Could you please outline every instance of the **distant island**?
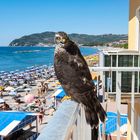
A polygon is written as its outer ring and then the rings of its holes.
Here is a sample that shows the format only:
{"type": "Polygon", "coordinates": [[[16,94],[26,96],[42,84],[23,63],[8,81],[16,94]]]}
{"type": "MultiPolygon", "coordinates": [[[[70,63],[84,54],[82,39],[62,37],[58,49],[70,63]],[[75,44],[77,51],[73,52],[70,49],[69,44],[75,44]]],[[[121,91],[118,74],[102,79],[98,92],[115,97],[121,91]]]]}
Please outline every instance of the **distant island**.
{"type": "MultiPolygon", "coordinates": [[[[124,34],[118,34],[120,35],[115,34],[111,34],[95,35],[81,34],[73,33],[68,36],[74,41],[81,46],[109,46],[120,47],[127,48],[128,46],[127,39],[128,41],[128,35],[124,34]]],[[[38,33],[24,36],[18,39],[13,40],[9,45],[10,46],[50,46],[54,45],[54,38],[55,32],[44,32],[42,33],[38,33]]]]}

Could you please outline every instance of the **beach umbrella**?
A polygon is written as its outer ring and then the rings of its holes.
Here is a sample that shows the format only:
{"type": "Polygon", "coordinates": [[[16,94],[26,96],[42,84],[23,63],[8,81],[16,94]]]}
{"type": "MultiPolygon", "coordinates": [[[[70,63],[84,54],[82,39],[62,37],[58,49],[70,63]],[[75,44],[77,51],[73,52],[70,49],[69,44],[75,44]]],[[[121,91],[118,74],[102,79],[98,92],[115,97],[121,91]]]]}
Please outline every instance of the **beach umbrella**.
{"type": "Polygon", "coordinates": [[[7,94],[9,95],[16,96],[17,92],[13,91],[12,91],[7,94]]]}
{"type": "Polygon", "coordinates": [[[64,96],[61,101],[62,102],[66,100],[68,100],[72,98],[69,96],[64,96]]]}
{"type": "Polygon", "coordinates": [[[0,73],[4,73],[6,71],[0,71],[0,73]]]}
{"type": "Polygon", "coordinates": [[[6,75],[9,73],[6,72],[2,74],[6,75]]]}
{"type": "Polygon", "coordinates": [[[31,88],[28,88],[24,89],[24,91],[30,92],[31,90],[31,88]]]}
{"type": "Polygon", "coordinates": [[[10,74],[13,74],[14,72],[15,71],[10,71],[10,74]]]}
{"type": "Polygon", "coordinates": [[[18,77],[17,76],[13,76],[12,79],[17,79],[18,77]]]}
{"type": "Polygon", "coordinates": [[[5,91],[9,91],[14,90],[14,88],[10,86],[9,86],[5,88],[5,91]]]}
{"type": "Polygon", "coordinates": [[[32,103],[33,102],[35,98],[33,94],[29,94],[24,97],[24,101],[27,103],[32,103]]]}
{"type": "Polygon", "coordinates": [[[52,83],[51,86],[53,87],[57,86],[56,83],[52,83]]]}
{"type": "Polygon", "coordinates": [[[5,79],[4,80],[4,81],[8,81],[11,80],[7,78],[5,79]]]}
{"type": "Polygon", "coordinates": [[[60,82],[57,81],[56,84],[59,85],[60,85],[60,82]]]}
{"type": "Polygon", "coordinates": [[[0,98],[0,103],[4,103],[5,102],[4,99],[0,98]]]}
{"type": "Polygon", "coordinates": [[[5,88],[3,86],[0,86],[0,91],[1,91],[5,88]]]}
{"type": "Polygon", "coordinates": [[[1,76],[2,79],[6,78],[4,77],[6,76],[1,76]]]}

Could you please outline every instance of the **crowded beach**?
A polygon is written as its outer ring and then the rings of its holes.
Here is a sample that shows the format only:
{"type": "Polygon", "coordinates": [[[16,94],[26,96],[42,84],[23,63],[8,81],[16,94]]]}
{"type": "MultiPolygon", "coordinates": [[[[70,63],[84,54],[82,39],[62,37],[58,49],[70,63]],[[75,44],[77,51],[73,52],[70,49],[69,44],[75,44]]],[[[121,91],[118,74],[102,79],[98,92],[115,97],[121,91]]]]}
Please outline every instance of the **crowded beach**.
{"type": "Polygon", "coordinates": [[[42,124],[46,124],[53,114],[56,109],[55,99],[54,94],[57,90],[58,87],[60,87],[60,84],[56,78],[53,66],[47,67],[49,66],[44,65],[42,66],[36,66],[28,67],[26,70],[22,71],[17,71],[19,70],[7,72],[3,71],[0,71],[0,111],[4,111],[29,112],[36,113],[39,126],[39,131],[41,131],[45,125],[42,124]]]}

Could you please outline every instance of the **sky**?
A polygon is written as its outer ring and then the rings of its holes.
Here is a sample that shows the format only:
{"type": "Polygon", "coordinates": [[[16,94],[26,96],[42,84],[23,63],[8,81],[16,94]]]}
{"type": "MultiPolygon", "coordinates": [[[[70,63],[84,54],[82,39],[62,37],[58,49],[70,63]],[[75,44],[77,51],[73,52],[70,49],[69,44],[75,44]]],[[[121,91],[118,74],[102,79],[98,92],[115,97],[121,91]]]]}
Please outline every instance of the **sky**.
{"type": "Polygon", "coordinates": [[[128,34],[128,26],[129,4],[129,0],[0,0],[0,46],[5,46],[9,44],[13,39],[19,38],[23,36],[35,33],[39,33],[47,31],[64,31],[68,33],[73,33],[94,34],[94,35],[101,34],[110,34],[108,33],[117,34],[128,34]]]}

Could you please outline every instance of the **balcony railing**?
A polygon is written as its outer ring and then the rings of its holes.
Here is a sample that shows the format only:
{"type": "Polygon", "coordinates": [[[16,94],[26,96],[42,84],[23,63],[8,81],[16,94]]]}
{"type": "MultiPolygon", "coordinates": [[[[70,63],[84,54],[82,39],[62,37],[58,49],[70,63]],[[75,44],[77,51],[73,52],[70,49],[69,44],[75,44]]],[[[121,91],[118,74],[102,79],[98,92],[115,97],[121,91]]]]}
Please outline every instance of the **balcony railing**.
{"type": "MultiPolygon", "coordinates": [[[[91,134],[91,129],[89,125],[87,125],[85,118],[84,110],[82,106],[72,101],[64,101],[58,109],[50,122],[47,124],[45,129],[43,130],[38,138],[38,140],[45,140],[43,139],[50,140],[92,140],[94,139],[91,134]]],[[[135,100],[135,94],[139,94],[140,93],[135,93],[134,86],[135,88],[135,72],[140,72],[140,68],[130,67],[100,67],[94,67],[96,68],[91,68],[91,71],[97,71],[102,77],[102,83],[104,88],[105,86],[105,72],[115,71],[116,73],[116,79],[112,79],[112,77],[109,77],[113,80],[116,80],[116,92],[114,92],[115,96],[115,102],[113,102],[115,105],[116,110],[115,111],[117,114],[115,120],[116,122],[115,127],[117,127],[116,134],[116,138],[117,140],[121,140],[121,117],[125,117],[126,116],[122,116],[121,110],[122,106],[121,101],[121,97],[122,93],[121,88],[121,76],[122,72],[132,72],[132,79],[131,84],[132,82],[131,89],[130,100],[127,105],[123,105],[127,108],[128,112],[128,119],[127,128],[128,126],[127,135],[127,139],[134,140],[139,140],[140,138],[140,111],[138,108],[140,104],[135,100]]],[[[107,138],[105,136],[106,132],[106,124],[100,124],[99,127],[99,140],[103,140],[107,138]]],[[[104,108],[108,111],[108,107],[112,105],[112,102],[108,102],[108,98],[107,101],[103,103],[104,108]]],[[[113,126],[113,119],[111,125],[110,123],[110,128],[114,127],[113,126]]]]}
{"type": "Polygon", "coordinates": [[[50,121],[46,127],[41,133],[41,134],[38,138],[38,140],[86,140],[91,140],[91,131],[90,126],[86,124],[86,122],[83,108],[75,102],[71,101],[67,100],[69,101],[64,101],[60,106],[58,110],[56,112],[53,117],[50,121]]]}

